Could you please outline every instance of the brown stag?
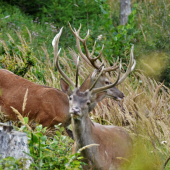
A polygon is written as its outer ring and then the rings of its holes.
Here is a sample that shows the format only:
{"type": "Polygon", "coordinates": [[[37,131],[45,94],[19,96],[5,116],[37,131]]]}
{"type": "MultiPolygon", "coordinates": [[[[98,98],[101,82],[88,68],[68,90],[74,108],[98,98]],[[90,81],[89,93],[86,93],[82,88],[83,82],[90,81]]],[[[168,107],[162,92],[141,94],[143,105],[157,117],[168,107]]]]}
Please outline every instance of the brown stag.
{"type": "MultiPolygon", "coordinates": [[[[90,87],[93,83],[98,75],[100,73],[102,64],[101,65],[97,64],[97,60],[101,57],[103,49],[104,49],[104,44],[98,56],[94,58],[91,57],[94,56],[96,41],[94,44],[92,52],[90,53],[87,47],[86,43],[87,39],[89,36],[89,29],[86,36],[83,40],[79,35],[81,28],[81,23],[79,28],[77,31],[74,27],[74,31],[72,28],[69,22],[69,26],[76,39],[76,43],[79,53],[82,58],[88,65],[92,66],[95,70],[90,74],[92,75],[87,78],[86,83],[82,84],[81,89],[81,91],[84,91],[90,87]],[[82,43],[84,48],[85,54],[82,52],[80,44],[80,40],[82,43]]],[[[117,62],[112,66],[108,68],[104,68],[103,72],[95,86],[96,87],[101,87],[106,85],[111,84],[106,75],[107,72],[115,71],[118,67],[118,59],[117,62]]],[[[113,88],[107,89],[107,93],[105,97],[112,98],[115,100],[121,100],[124,98],[124,94],[117,89],[116,87],[111,87],[113,88]],[[113,95],[114,94],[116,95],[113,95]]],[[[129,73],[132,72],[135,67],[136,63],[136,62],[133,58],[133,46],[131,52],[131,57],[130,62],[127,69],[126,73],[122,76],[117,85],[123,82],[126,78],[129,73]]]]}
{"type": "MultiPolygon", "coordinates": [[[[105,86],[98,88],[94,88],[94,85],[93,85],[83,93],[78,86],[78,70],[76,76],[76,83],[72,92],[71,87],[61,78],[61,84],[62,88],[67,94],[69,98],[69,111],[71,115],[72,119],[73,135],[74,135],[75,143],[73,150],[75,152],[81,149],[81,153],[85,159],[83,161],[88,164],[84,169],[107,170],[116,170],[120,169],[125,162],[130,160],[132,156],[133,146],[132,140],[127,132],[122,127],[114,126],[105,126],[91,121],[88,114],[89,110],[93,109],[97,102],[101,101],[105,96],[109,88],[116,86],[119,81],[120,76],[121,64],[120,62],[119,74],[117,79],[115,83],[105,86]]],[[[100,77],[103,70],[102,70],[98,77],[100,77]]],[[[96,80],[94,84],[98,81],[96,80]]],[[[67,80],[69,79],[67,76],[67,80]]],[[[68,81],[71,82],[71,80],[68,81]]]]}
{"type": "MultiPolygon", "coordinates": [[[[14,120],[18,120],[16,115],[11,108],[11,106],[19,111],[24,116],[28,116],[30,120],[34,120],[42,125],[47,127],[51,127],[61,122],[64,127],[68,126],[71,122],[71,118],[69,112],[69,102],[66,94],[58,89],[36,84],[16,75],[9,71],[4,69],[0,69],[0,88],[1,92],[0,99],[0,109],[8,118],[14,120]],[[26,109],[23,114],[22,110],[22,105],[25,93],[28,88],[28,93],[26,109]]],[[[108,92],[108,96],[114,98],[121,99],[124,97],[123,93],[113,87],[108,92]]],[[[85,90],[91,86],[93,82],[93,78],[94,80],[100,69],[99,67],[98,70],[90,74],[87,80],[89,85],[81,89],[85,90]]],[[[55,58],[58,51],[58,46],[59,40],[62,32],[62,28],[54,39],[53,45],[55,41],[54,53],[55,58]]],[[[95,87],[99,87],[103,85],[103,83],[107,84],[106,79],[102,77],[97,81],[101,83],[95,84],[95,87]]],[[[112,70],[115,70],[117,66],[116,65],[114,69],[112,66],[112,70]]]]}
{"type": "MultiPolygon", "coordinates": [[[[99,57],[92,58],[93,54],[94,56],[96,41],[94,44],[93,48],[92,53],[90,53],[87,47],[86,43],[87,39],[89,36],[89,30],[85,38],[83,39],[79,36],[81,28],[81,24],[78,30],[74,29],[74,31],[69,23],[69,26],[76,39],[76,43],[79,53],[82,58],[88,65],[93,67],[95,70],[90,78],[89,78],[86,80],[90,82],[91,85],[95,80],[95,78],[93,78],[99,74],[95,74],[100,72],[101,65],[97,64],[97,59],[99,59],[102,54],[102,53],[104,46],[104,44],[101,51],[98,56],[99,57]],[[83,53],[81,49],[80,43],[81,41],[84,47],[85,54],[83,53]]],[[[124,98],[124,94],[123,93],[121,94],[119,90],[115,87],[110,88],[112,89],[107,89],[107,93],[105,97],[114,99],[120,107],[123,113],[126,110],[121,106],[119,101],[123,99],[124,98]],[[115,96],[113,96],[113,93],[118,94],[115,96]]],[[[96,84],[96,87],[101,87],[106,85],[111,84],[106,75],[106,73],[110,72],[117,69],[118,68],[117,64],[118,60],[117,61],[113,66],[108,68],[104,68],[103,72],[99,80],[96,84]]],[[[134,47],[132,45],[131,54],[130,52],[131,59],[126,71],[126,72],[119,81],[117,85],[123,82],[129,73],[132,72],[135,67],[137,61],[133,60],[133,51],[134,47]]],[[[84,83],[81,87],[81,91],[84,91],[90,87],[88,83],[84,83]],[[86,85],[87,87],[84,86],[86,85]]],[[[103,109],[102,108],[101,105],[107,103],[107,98],[106,101],[104,101],[98,102],[99,108],[103,109]]],[[[94,115],[95,113],[95,108],[93,111],[94,115]]],[[[128,121],[126,121],[125,124],[128,124],[128,121]]],[[[130,115],[133,113],[129,112],[130,115]]]]}

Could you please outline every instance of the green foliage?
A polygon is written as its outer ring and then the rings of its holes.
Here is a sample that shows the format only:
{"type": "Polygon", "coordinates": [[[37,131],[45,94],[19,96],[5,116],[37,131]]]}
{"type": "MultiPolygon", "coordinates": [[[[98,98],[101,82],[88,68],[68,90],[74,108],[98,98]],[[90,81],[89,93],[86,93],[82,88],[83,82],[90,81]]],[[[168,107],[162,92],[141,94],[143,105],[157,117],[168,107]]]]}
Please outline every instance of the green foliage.
{"type": "MultiPolygon", "coordinates": [[[[138,20],[135,22],[138,22],[139,28],[142,32],[142,36],[138,37],[138,42],[136,48],[137,50],[136,57],[139,61],[141,59],[146,61],[151,59],[147,56],[152,56],[152,53],[158,53],[158,55],[153,56],[152,58],[154,57],[154,61],[157,61],[164,60],[165,64],[163,69],[159,72],[158,71],[159,76],[158,76],[154,74],[152,76],[157,80],[161,81],[165,80],[165,85],[169,86],[170,80],[170,74],[169,76],[170,70],[169,66],[170,64],[170,42],[169,33],[170,21],[169,12],[170,8],[169,3],[170,2],[161,0],[159,1],[151,1],[139,3],[141,4],[137,6],[137,10],[138,20]],[[159,55],[162,54],[164,55],[159,55]],[[166,55],[166,60],[165,58],[166,55]]],[[[139,62],[138,67],[143,70],[144,66],[145,67],[143,63],[139,62]]],[[[154,70],[154,72],[157,72],[157,69],[153,69],[153,67],[150,68],[154,70]]]]}
{"type": "MultiPolygon", "coordinates": [[[[29,149],[30,149],[30,154],[27,154],[32,157],[34,161],[31,164],[29,169],[40,169],[44,170],[48,169],[69,170],[73,169],[77,170],[82,169],[81,166],[81,161],[82,157],[80,157],[80,153],[75,153],[77,154],[73,155],[71,153],[73,142],[70,138],[64,135],[63,134],[64,128],[59,126],[55,126],[56,132],[51,138],[46,135],[49,131],[46,126],[44,129],[41,124],[36,126],[36,130],[32,131],[28,130],[26,126],[28,122],[28,118],[26,116],[24,119],[25,125],[21,126],[21,128],[15,128],[18,130],[27,133],[29,149]]],[[[8,157],[0,160],[0,170],[2,169],[6,170],[11,169],[16,169],[23,168],[24,161],[26,161],[26,159],[22,159],[16,160],[12,157],[8,157]]]]}
{"type": "Polygon", "coordinates": [[[6,42],[6,50],[3,45],[2,48],[2,50],[0,54],[0,68],[8,69],[9,70],[13,72],[18,75],[23,76],[27,73],[30,67],[35,65],[35,59],[32,55],[32,53],[28,46],[23,47],[23,49],[26,51],[22,52],[18,47],[18,46],[11,41],[10,40],[6,42]],[[20,65],[18,65],[18,60],[17,62],[16,57],[20,59],[20,65]],[[10,57],[10,60],[7,60],[7,57],[10,57]]]}
{"type": "Polygon", "coordinates": [[[19,159],[17,160],[12,157],[7,157],[3,159],[0,159],[0,170],[9,170],[20,169],[23,168],[21,169],[25,170],[24,164],[25,165],[27,159],[19,159]]]}
{"type": "Polygon", "coordinates": [[[123,62],[128,63],[126,62],[130,60],[127,59],[128,54],[129,55],[132,44],[134,44],[134,41],[136,37],[140,32],[135,28],[135,24],[134,19],[135,21],[136,8],[136,4],[128,18],[128,23],[125,25],[113,26],[112,19],[108,16],[110,16],[109,6],[104,5],[104,7],[102,7],[101,5],[104,16],[104,19],[102,24],[103,26],[101,29],[104,37],[102,42],[105,44],[105,49],[104,54],[106,58],[110,61],[114,60],[113,59],[113,57],[115,57],[119,56],[122,60],[123,62]],[[105,8],[106,10],[103,9],[105,8]]]}
{"type": "Polygon", "coordinates": [[[79,157],[80,160],[79,154],[72,155],[68,154],[71,150],[72,147],[69,145],[73,143],[72,142],[70,138],[61,134],[64,130],[64,128],[62,127],[56,126],[57,129],[56,134],[52,137],[54,138],[49,138],[45,135],[46,129],[46,127],[42,129],[42,125],[40,125],[36,127],[36,131],[35,132],[31,132],[26,130],[27,135],[29,139],[30,156],[34,158],[34,162],[31,166],[32,168],[37,167],[37,169],[80,169],[81,167],[81,162],[77,160],[74,160],[74,158],[79,157]]]}

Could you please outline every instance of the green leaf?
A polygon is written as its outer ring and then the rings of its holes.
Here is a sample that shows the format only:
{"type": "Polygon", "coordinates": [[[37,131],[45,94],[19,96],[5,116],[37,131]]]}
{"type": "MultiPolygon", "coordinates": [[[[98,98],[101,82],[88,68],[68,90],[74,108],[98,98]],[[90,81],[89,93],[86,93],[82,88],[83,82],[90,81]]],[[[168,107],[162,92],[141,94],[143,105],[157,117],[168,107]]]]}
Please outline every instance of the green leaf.
{"type": "Polygon", "coordinates": [[[24,117],[24,120],[25,124],[28,124],[28,117],[24,117]]]}
{"type": "Polygon", "coordinates": [[[34,143],[38,144],[39,142],[39,141],[38,137],[34,134],[33,133],[32,138],[33,143],[34,143]]]}

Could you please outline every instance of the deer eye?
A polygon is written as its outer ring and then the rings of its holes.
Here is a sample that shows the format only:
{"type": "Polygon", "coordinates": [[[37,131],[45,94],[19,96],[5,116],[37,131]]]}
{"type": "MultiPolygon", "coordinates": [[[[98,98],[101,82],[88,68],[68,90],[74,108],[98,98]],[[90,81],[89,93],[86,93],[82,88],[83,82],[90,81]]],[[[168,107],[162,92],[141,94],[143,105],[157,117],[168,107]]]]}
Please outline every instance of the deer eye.
{"type": "Polygon", "coordinates": [[[111,83],[109,81],[105,81],[105,84],[108,85],[111,83]]]}
{"type": "Polygon", "coordinates": [[[85,104],[90,105],[90,101],[86,101],[88,102],[85,104]]]}
{"type": "Polygon", "coordinates": [[[73,97],[69,96],[69,100],[72,100],[72,98],[73,97]]]}

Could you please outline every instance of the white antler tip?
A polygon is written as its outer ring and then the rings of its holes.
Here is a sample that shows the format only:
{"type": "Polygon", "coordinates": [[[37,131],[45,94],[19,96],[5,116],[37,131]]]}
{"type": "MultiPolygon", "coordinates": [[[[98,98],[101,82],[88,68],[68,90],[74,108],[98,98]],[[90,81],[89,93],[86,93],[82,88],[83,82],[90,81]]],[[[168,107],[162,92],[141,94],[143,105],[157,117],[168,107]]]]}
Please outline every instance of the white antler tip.
{"type": "Polygon", "coordinates": [[[57,56],[60,54],[61,48],[60,48],[57,54],[57,56]]]}
{"type": "Polygon", "coordinates": [[[80,57],[78,55],[77,60],[77,66],[79,63],[79,59],[80,57]]]}
{"type": "Polygon", "coordinates": [[[131,73],[133,71],[136,65],[136,60],[134,60],[134,63],[132,67],[131,68],[131,73]]]}
{"type": "Polygon", "coordinates": [[[59,32],[58,35],[57,33],[52,42],[53,49],[54,48],[56,43],[58,43],[56,42],[60,40],[59,39],[62,33],[63,27],[62,27],[59,32]]]}

